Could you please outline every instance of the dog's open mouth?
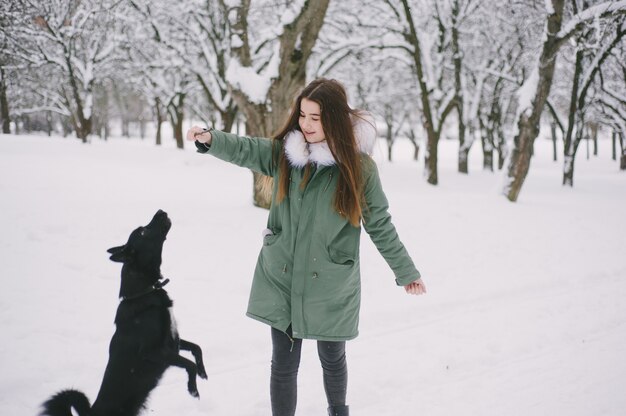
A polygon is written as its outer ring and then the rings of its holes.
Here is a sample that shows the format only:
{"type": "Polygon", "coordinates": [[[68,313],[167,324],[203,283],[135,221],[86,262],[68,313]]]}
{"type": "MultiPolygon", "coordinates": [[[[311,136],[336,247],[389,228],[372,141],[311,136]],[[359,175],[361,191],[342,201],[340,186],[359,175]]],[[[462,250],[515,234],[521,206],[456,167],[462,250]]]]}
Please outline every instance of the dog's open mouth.
{"type": "Polygon", "coordinates": [[[171,221],[168,216],[166,212],[162,210],[158,210],[151,221],[146,227],[147,228],[153,229],[164,234],[166,236],[171,226],[171,221]]]}

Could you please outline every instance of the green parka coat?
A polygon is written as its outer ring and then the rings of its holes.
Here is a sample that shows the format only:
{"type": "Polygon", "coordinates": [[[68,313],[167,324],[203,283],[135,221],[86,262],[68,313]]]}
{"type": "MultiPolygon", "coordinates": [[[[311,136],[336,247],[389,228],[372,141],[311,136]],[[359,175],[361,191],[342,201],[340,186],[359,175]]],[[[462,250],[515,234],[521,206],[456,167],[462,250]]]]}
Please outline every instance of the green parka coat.
{"type": "MultiPolygon", "coordinates": [[[[226,161],[275,178],[266,233],[254,273],[247,315],[284,332],[292,325],[293,338],[333,341],[349,340],[357,337],[361,294],[360,281],[359,247],[361,227],[355,227],[333,209],[333,201],[339,171],[326,143],[307,144],[299,130],[289,133],[282,142],[273,142],[264,138],[250,138],[213,130],[211,146],[207,146],[207,153],[226,161]],[[279,172],[277,153],[284,146],[291,168],[289,193],[280,204],[275,203],[279,172]],[[304,190],[300,187],[306,163],[312,163],[316,168],[304,190]]],[[[355,124],[355,135],[363,152],[362,163],[366,206],[363,210],[362,224],[377,248],[394,272],[397,284],[404,286],[418,279],[420,275],[399,238],[388,211],[388,203],[382,188],[375,162],[366,154],[371,152],[376,137],[374,129],[361,120],[355,124]]]]}

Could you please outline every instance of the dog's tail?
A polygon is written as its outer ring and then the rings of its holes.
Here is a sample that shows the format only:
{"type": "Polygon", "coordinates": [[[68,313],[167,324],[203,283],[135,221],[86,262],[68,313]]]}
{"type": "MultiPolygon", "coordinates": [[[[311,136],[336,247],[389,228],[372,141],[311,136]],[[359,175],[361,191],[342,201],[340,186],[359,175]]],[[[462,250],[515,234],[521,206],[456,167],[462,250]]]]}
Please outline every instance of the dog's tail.
{"type": "Polygon", "coordinates": [[[91,406],[89,400],[82,392],[75,390],[63,390],[52,397],[41,406],[43,406],[43,410],[40,416],[72,416],[73,414],[71,410],[73,407],[79,416],[88,416],[90,412],[91,406]]]}

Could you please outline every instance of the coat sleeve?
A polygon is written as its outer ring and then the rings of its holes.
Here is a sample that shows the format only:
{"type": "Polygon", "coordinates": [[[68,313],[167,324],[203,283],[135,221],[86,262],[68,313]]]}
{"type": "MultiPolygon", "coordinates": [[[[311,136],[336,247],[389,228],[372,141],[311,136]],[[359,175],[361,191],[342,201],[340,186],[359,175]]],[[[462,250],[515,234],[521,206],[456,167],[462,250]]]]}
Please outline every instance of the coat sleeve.
{"type": "Polygon", "coordinates": [[[383,190],[375,162],[369,158],[364,169],[365,183],[364,196],[366,205],[363,209],[363,226],[373,242],[396,276],[396,283],[402,287],[418,279],[420,275],[406,249],[400,240],[395,227],[392,222],[387,198],[383,190]]]}
{"type": "Polygon", "coordinates": [[[198,148],[201,153],[207,153],[227,162],[243,167],[245,167],[268,176],[273,176],[275,169],[275,164],[273,154],[276,150],[271,140],[264,138],[240,136],[231,133],[227,133],[217,130],[211,130],[212,139],[211,144],[204,149],[198,148]]]}

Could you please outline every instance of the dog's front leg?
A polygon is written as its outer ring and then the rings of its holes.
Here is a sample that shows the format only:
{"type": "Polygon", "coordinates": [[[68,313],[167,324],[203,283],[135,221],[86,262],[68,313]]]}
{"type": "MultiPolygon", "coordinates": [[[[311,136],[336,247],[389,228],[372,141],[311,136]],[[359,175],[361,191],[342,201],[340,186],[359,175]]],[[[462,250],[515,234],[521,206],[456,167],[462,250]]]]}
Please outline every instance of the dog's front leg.
{"type": "Polygon", "coordinates": [[[180,340],[180,350],[190,351],[194,357],[196,362],[197,370],[199,376],[204,379],[207,379],[207,374],[203,362],[203,356],[201,348],[197,344],[181,339],[180,340]]]}
{"type": "Polygon", "coordinates": [[[171,357],[170,365],[178,367],[183,368],[187,371],[188,375],[188,390],[191,395],[199,398],[199,393],[197,389],[196,378],[197,373],[197,369],[196,364],[189,360],[179,355],[171,357]]]}

